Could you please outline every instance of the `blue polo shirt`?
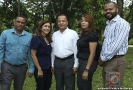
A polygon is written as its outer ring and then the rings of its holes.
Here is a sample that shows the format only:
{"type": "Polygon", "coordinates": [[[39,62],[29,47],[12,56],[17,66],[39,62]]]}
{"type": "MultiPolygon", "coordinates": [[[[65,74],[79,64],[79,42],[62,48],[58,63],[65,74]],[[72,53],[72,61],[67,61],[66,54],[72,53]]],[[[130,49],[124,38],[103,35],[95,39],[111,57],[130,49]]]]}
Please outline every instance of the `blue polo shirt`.
{"type": "Polygon", "coordinates": [[[47,44],[43,38],[44,37],[34,36],[31,41],[30,48],[36,50],[37,50],[37,52],[36,56],[38,60],[39,64],[42,70],[43,69],[49,69],[51,66],[51,53],[52,49],[51,44],[47,44]]]}

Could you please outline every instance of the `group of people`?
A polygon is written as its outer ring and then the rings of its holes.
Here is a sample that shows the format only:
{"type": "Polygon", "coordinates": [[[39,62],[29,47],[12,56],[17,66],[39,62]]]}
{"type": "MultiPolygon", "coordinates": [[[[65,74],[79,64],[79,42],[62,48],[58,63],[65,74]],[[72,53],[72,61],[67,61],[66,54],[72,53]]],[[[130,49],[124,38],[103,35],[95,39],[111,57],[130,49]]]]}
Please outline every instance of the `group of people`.
{"type": "Polygon", "coordinates": [[[56,83],[56,90],[71,90],[75,90],[75,75],[77,72],[77,82],[78,90],[92,90],[92,79],[93,75],[97,68],[97,65],[103,67],[103,79],[104,87],[116,87],[114,86],[110,86],[109,77],[109,72],[116,72],[120,73],[120,84],[117,88],[121,86],[127,61],[124,56],[126,54],[128,47],[128,39],[130,28],[129,23],[123,19],[118,15],[118,8],[116,3],[112,2],[107,2],[104,7],[104,16],[108,19],[106,27],[104,33],[104,39],[101,52],[99,57],[97,60],[96,51],[99,39],[99,36],[95,29],[93,16],[89,14],[83,14],[81,18],[81,33],[80,37],[75,31],[68,28],[68,20],[66,15],[60,14],[57,18],[57,23],[59,30],[55,32],[51,35],[52,31],[50,22],[46,20],[41,21],[38,27],[36,35],[32,36],[31,34],[24,30],[26,23],[26,18],[22,16],[17,16],[14,21],[14,28],[3,31],[0,37],[0,73],[2,77],[2,90],[10,90],[12,80],[14,80],[14,90],[22,90],[22,89],[26,75],[27,68],[28,69],[28,76],[31,77],[34,75],[36,83],[36,90],[49,90],[51,86],[52,80],[52,74],[54,74],[56,83]],[[29,63],[29,70],[28,68],[27,59],[29,63]]]}

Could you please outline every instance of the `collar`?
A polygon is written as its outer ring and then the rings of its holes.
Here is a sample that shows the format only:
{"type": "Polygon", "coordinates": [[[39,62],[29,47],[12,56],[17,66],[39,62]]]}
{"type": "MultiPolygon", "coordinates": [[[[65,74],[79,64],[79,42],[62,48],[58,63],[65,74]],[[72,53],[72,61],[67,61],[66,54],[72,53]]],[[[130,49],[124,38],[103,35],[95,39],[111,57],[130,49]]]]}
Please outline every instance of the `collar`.
{"type": "Polygon", "coordinates": [[[106,24],[109,24],[111,22],[115,22],[121,17],[118,15],[116,15],[113,19],[109,21],[110,20],[106,21],[106,24]]]}
{"type": "MultiPolygon", "coordinates": [[[[68,26],[64,31],[63,33],[67,32],[69,30],[68,26]]],[[[59,31],[61,34],[60,30],[59,31]]]]}
{"type": "MultiPolygon", "coordinates": [[[[17,34],[15,28],[14,28],[10,30],[12,31],[10,32],[17,34]]],[[[25,35],[26,34],[25,31],[24,29],[20,35],[25,35]]]]}

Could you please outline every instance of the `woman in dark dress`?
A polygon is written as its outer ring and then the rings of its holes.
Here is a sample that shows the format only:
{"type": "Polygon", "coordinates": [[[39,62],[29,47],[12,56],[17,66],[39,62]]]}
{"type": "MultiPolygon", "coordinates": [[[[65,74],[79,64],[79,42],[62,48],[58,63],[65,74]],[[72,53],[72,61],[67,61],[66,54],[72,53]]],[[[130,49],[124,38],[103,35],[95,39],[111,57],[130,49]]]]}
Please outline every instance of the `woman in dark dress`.
{"type": "Polygon", "coordinates": [[[36,82],[36,90],[49,90],[51,85],[52,76],[51,69],[51,52],[52,50],[51,45],[50,43],[52,42],[51,37],[51,25],[49,21],[43,20],[39,25],[36,36],[35,36],[32,38],[30,46],[31,50],[32,59],[33,59],[35,65],[35,69],[34,74],[36,82]]]}
{"type": "Polygon", "coordinates": [[[77,42],[78,51],[77,56],[79,60],[79,66],[77,76],[77,80],[78,90],[92,90],[92,78],[93,74],[96,70],[98,63],[95,59],[95,53],[97,45],[99,39],[98,35],[95,30],[94,25],[94,20],[92,15],[88,14],[84,14],[83,16],[82,14],[81,23],[81,36],[79,40],[77,42]]]}

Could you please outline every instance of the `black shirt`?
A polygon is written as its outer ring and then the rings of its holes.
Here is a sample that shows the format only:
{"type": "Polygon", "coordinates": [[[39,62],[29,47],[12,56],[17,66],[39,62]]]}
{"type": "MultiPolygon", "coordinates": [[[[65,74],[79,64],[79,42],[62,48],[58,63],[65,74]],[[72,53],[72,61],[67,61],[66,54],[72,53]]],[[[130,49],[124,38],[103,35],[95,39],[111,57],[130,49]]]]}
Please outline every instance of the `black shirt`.
{"type": "Polygon", "coordinates": [[[94,31],[91,31],[89,34],[85,35],[80,35],[82,36],[78,39],[77,44],[78,51],[77,56],[79,59],[88,60],[89,54],[90,54],[89,47],[89,42],[98,42],[99,38],[98,34],[94,31]]]}

